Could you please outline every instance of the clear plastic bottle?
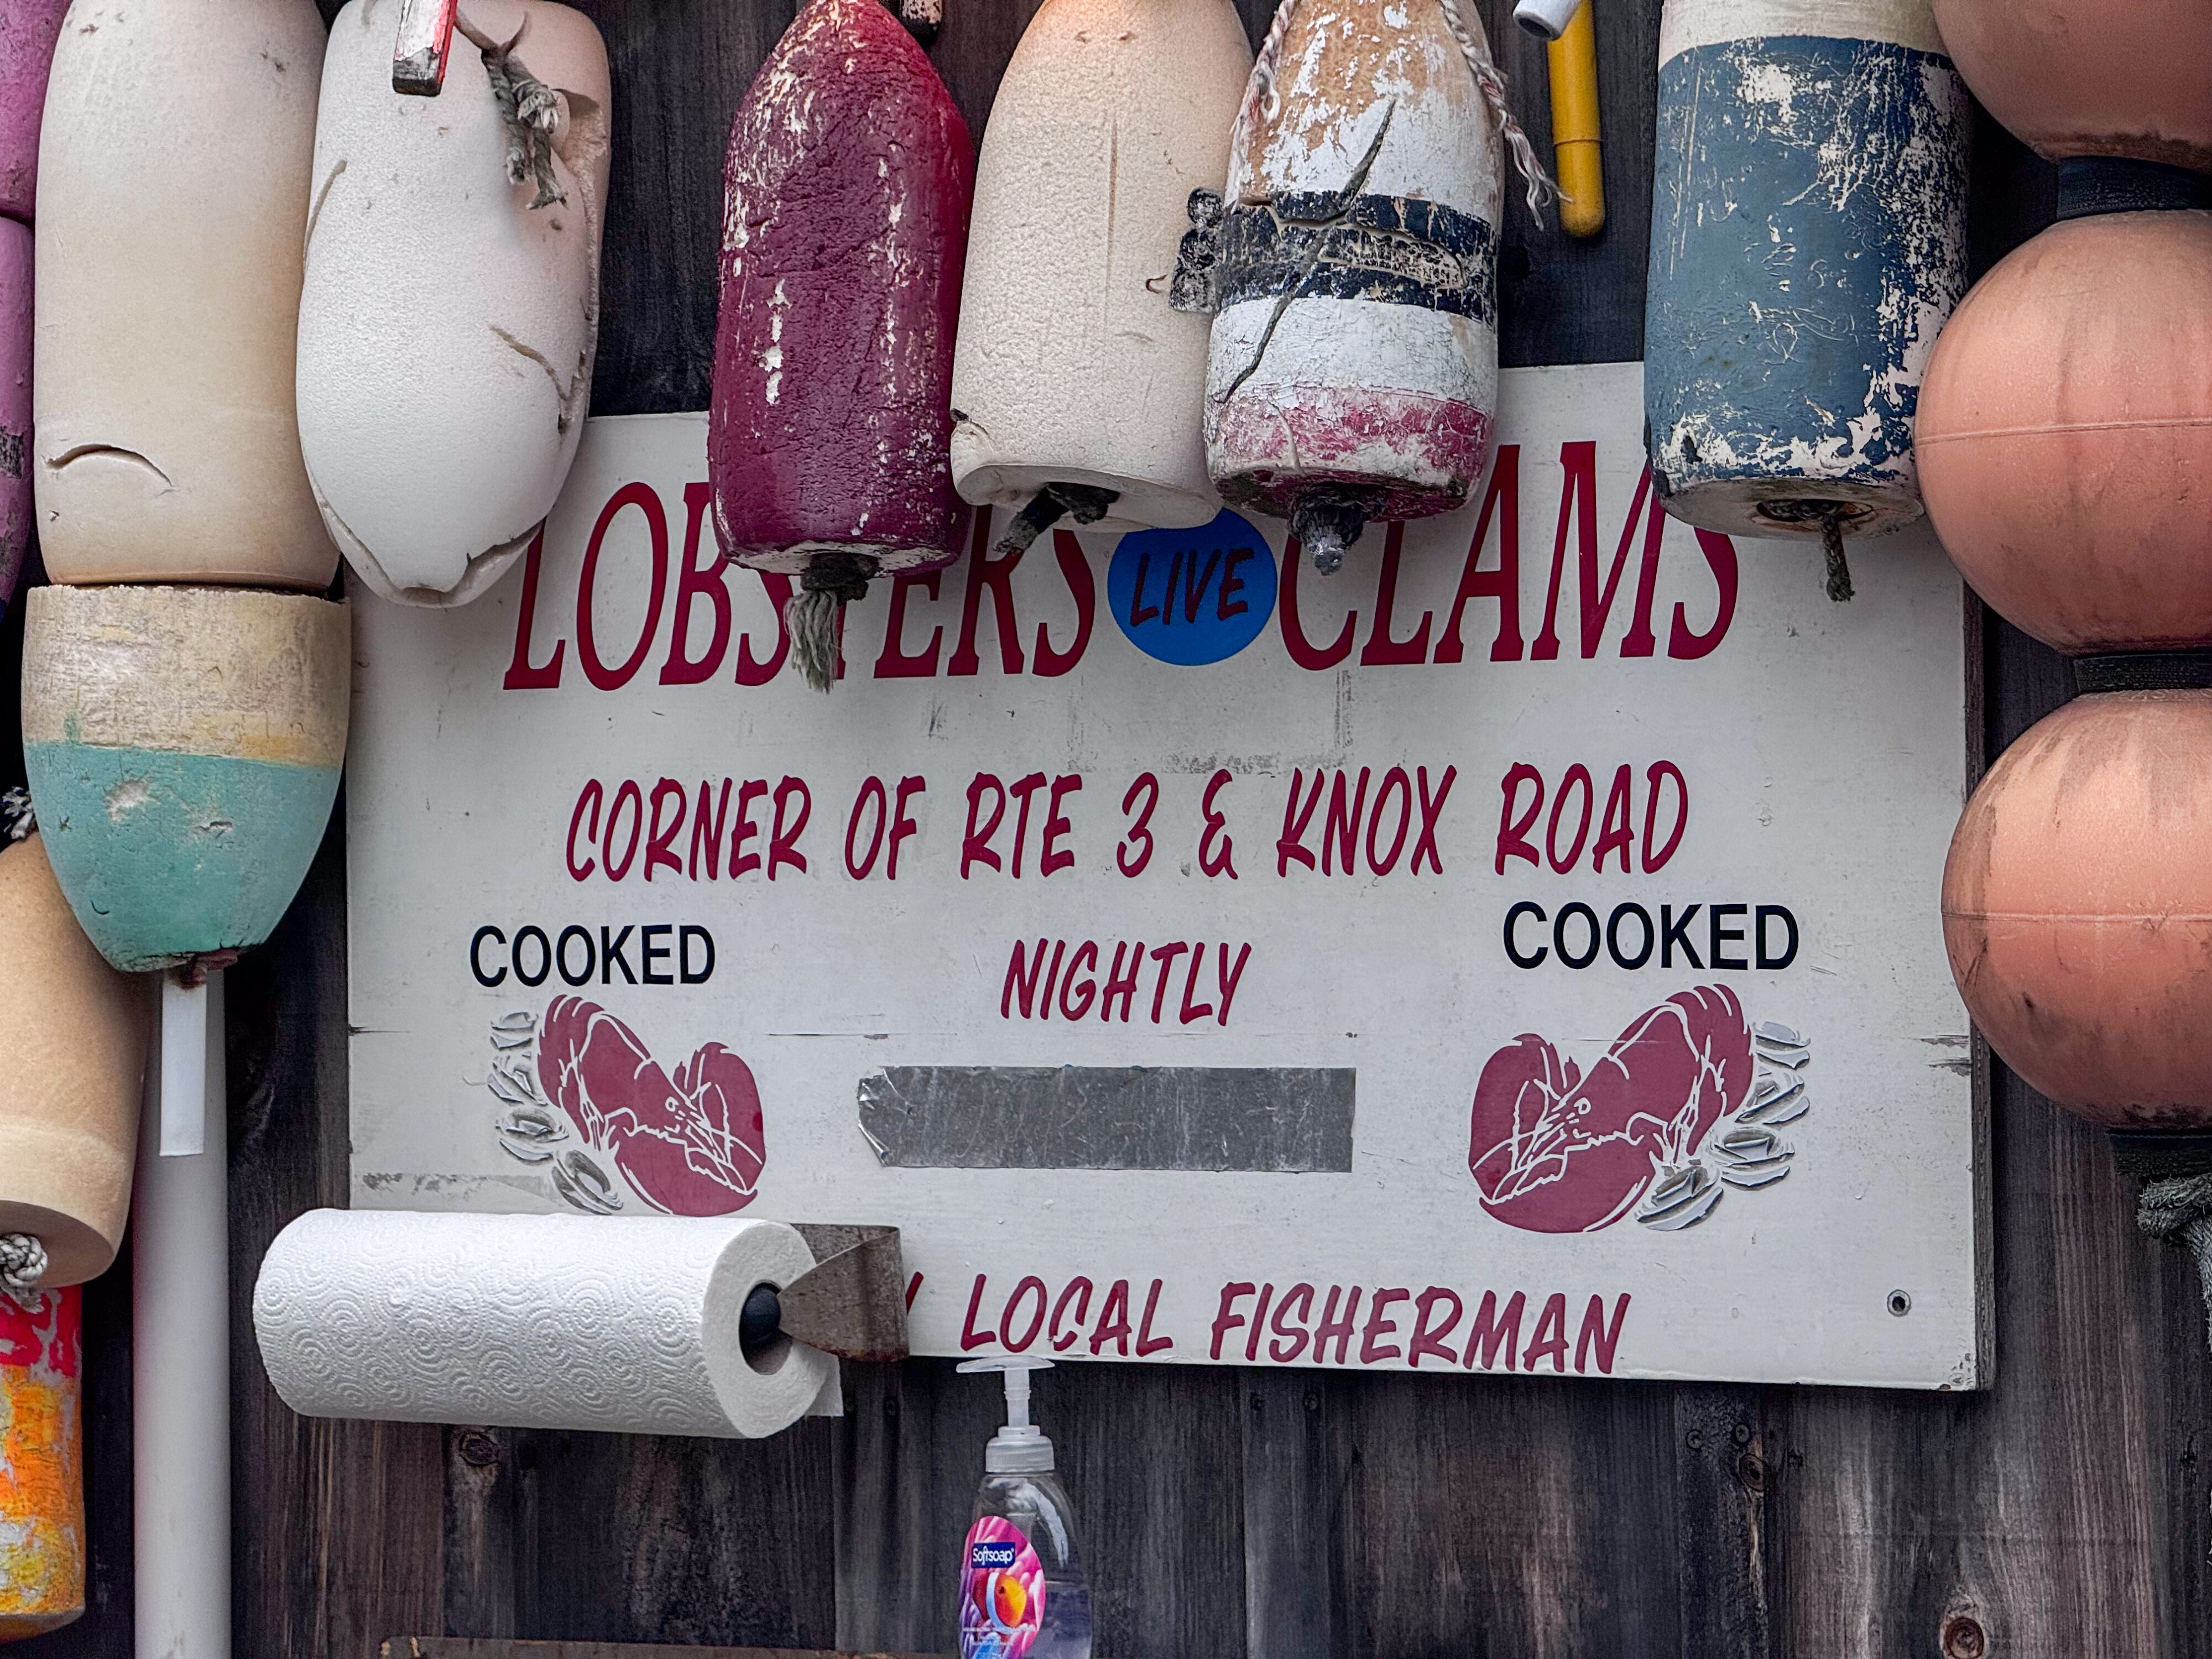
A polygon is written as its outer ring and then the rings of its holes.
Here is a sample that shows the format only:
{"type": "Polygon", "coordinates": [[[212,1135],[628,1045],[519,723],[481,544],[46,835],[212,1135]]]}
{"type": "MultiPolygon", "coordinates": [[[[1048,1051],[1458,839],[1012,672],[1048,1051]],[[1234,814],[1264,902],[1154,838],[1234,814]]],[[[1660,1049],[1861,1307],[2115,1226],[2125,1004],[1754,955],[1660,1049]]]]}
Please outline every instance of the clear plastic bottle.
{"type": "Polygon", "coordinates": [[[961,1659],[1091,1659],[1091,1623],[1089,1589],[1069,1498],[1055,1476],[1052,1443],[1029,1419],[1030,1371],[1048,1366],[1049,1360],[1007,1358],[967,1362],[962,1371],[1000,1371],[1005,1377],[1007,1422],[986,1447],[985,1467],[960,1565],[958,1626],[961,1659]]]}

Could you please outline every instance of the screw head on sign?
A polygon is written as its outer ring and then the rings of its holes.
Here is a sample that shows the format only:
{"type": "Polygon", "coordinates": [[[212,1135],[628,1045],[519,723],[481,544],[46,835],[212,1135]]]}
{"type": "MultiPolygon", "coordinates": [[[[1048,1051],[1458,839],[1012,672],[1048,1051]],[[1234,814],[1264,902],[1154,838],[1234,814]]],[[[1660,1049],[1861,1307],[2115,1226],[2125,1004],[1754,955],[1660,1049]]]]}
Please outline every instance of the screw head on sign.
{"type": "Polygon", "coordinates": [[[1902,1289],[1897,1289],[1889,1293],[1887,1303],[1889,1312],[1894,1316],[1902,1317],[1909,1314],[1913,1304],[1908,1292],[1902,1289]]]}
{"type": "Polygon", "coordinates": [[[1941,1650],[1946,1659],[1984,1659],[1988,1648],[1986,1634],[1978,1620],[1963,1614],[1954,1614],[1945,1620],[1941,1634],[1941,1650]]]}

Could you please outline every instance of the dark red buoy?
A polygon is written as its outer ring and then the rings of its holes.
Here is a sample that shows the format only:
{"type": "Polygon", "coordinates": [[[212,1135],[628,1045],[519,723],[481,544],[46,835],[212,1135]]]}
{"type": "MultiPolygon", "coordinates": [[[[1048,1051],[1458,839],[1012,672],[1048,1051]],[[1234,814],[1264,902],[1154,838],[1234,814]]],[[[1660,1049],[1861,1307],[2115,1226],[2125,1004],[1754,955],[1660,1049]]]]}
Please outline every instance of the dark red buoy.
{"type": "Polygon", "coordinates": [[[836,612],[878,574],[945,564],[957,551],[960,508],[949,477],[950,384],[974,173],[973,148],[963,120],[925,54],[880,0],[810,0],[763,65],[736,114],[727,154],[720,305],[708,453],[716,526],[725,556],[749,568],[801,577],[790,621],[794,654],[811,682],[826,690],[836,672],[836,612]]]}

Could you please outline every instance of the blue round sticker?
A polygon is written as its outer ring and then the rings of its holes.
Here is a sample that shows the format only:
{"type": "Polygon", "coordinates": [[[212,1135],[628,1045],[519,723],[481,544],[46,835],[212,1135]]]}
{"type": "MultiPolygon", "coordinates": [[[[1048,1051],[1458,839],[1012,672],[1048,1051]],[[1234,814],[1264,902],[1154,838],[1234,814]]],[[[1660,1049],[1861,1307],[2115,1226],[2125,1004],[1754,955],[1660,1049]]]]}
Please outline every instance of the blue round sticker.
{"type": "Polygon", "coordinates": [[[1261,634],[1274,609],[1278,581],[1274,556],[1260,532],[1242,516],[1224,509],[1208,525],[1196,529],[1133,531],[1121,538],[1109,565],[1107,594],[1116,623],[1134,646],[1158,660],[1184,666],[1220,662],[1241,652],[1261,634]]]}

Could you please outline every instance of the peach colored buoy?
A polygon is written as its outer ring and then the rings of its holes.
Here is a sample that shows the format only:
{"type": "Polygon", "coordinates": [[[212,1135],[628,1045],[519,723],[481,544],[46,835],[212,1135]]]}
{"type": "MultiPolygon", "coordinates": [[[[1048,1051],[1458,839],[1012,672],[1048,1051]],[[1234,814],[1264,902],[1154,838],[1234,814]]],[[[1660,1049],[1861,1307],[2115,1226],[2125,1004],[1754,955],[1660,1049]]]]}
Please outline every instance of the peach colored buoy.
{"type": "Polygon", "coordinates": [[[47,1259],[36,1281],[43,1290],[79,1284],[106,1272],[119,1248],[129,1212],[151,1009],[145,986],[110,967],[83,933],[52,872],[40,836],[0,849],[0,1051],[10,1058],[0,1073],[0,1234],[35,1237],[47,1259]]]}
{"type": "Polygon", "coordinates": [[[1970,1013],[1999,1055],[2032,1086],[2077,1115],[2107,1126],[2153,1129],[2212,1128],[2212,690],[2106,693],[2076,698],[2031,729],[1995,763],[1969,801],[1950,848],[1942,887],[1943,931],[1954,975],[1970,1013]]]}
{"type": "Polygon", "coordinates": [[[2059,222],[2005,258],[1970,293],[1940,337],[1919,401],[1917,441],[1923,490],[1937,534],[1971,586],[2013,623],[2069,653],[2212,646],[2212,212],[2181,210],[2104,214],[2059,222]]]}
{"type": "Polygon", "coordinates": [[[2045,156],[2120,155],[2212,171],[2212,0],[1932,0],[1945,44],[1969,87],[1997,121],[2045,156]]]}

